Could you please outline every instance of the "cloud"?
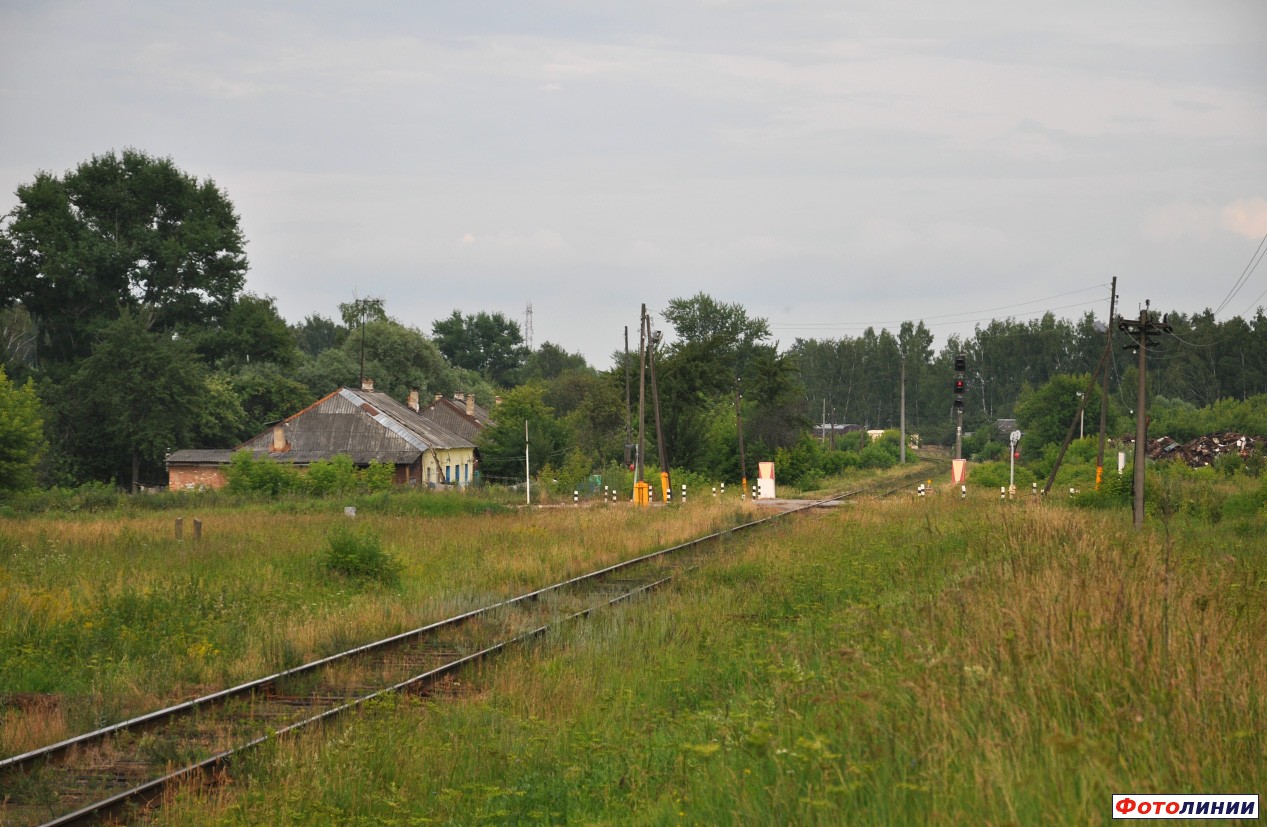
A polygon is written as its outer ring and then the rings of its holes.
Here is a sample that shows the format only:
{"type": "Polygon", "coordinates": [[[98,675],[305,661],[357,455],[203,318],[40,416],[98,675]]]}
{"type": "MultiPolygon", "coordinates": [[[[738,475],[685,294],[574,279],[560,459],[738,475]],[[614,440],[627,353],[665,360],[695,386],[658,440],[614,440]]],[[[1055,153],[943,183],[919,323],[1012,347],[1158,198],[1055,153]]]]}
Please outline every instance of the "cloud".
{"type": "Polygon", "coordinates": [[[1177,202],[1149,209],[1146,213],[1141,226],[1141,231],[1145,238],[1155,241],[1172,241],[1184,239],[1208,240],[1221,222],[1218,207],[1208,203],[1177,202]]]}
{"type": "Polygon", "coordinates": [[[1267,234],[1267,200],[1261,197],[1253,197],[1235,201],[1225,206],[1222,211],[1222,218],[1225,227],[1238,234],[1252,239],[1256,239],[1267,234]]]}
{"type": "Polygon", "coordinates": [[[1208,241],[1227,231],[1256,240],[1267,234],[1267,199],[1256,196],[1233,201],[1221,207],[1211,202],[1177,202],[1150,209],[1142,222],[1141,232],[1148,239],[1158,241],[1176,241],[1187,240],[1208,241]]]}

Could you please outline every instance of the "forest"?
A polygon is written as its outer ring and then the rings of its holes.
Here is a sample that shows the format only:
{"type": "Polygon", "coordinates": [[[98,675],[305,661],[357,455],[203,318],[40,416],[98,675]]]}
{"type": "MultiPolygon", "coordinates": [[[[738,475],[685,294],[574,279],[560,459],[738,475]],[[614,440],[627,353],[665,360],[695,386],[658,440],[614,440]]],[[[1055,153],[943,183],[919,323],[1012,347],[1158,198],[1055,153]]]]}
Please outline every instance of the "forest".
{"type": "MultiPolygon", "coordinates": [[[[232,447],[333,390],[368,376],[393,396],[472,393],[484,404],[502,400],[481,442],[483,479],[496,483],[522,478],[522,422],[531,422],[543,469],[580,478],[597,469],[628,464],[628,444],[637,432],[638,354],[617,350],[603,369],[549,341],[529,350],[517,321],[472,307],[430,322],[398,319],[379,297],[353,297],[328,312],[291,322],[280,316],[273,298],[250,292],[244,234],[229,196],[209,180],[196,180],[169,160],[126,149],[95,156],[62,176],[41,172],[17,191],[18,204],[0,223],[0,492],[106,483],[134,489],[164,483],[164,456],[179,448],[232,447]]],[[[837,339],[798,339],[785,348],[773,339],[768,322],[741,307],[699,292],[651,309],[665,334],[654,352],[665,444],[671,468],[723,480],[741,477],[738,427],[742,419],[749,477],[759,460],[779,456],[795,470],[820,421],[866,429],[897,428],[905,379],[906,427],[926,444],[954,444],[951,378],[955,356],[966,360],[965,431],[978,435],[969,448],[989,454],[997,420],[1018,420],[1032,451],[1057,438],[1076,414],[1082,389],[1109,343],[1109,434],[1130,434],[1138,375],[1125,335],[1095,316],[994,319],[966,337],[950,337],[938,350],[923,320],[837,339]]],[[[1182,433],[1232,420],[1267,432],[1267,317],[1217,319],[1210,309],[1158,308],[1172,329],[1151,353],[1147,375],[1152,434],[1166,428],[1182,433]]],[[[822,437],[810,465],[824,471],[860,458],[830,457],[822,437]]],[[[1088,430],[1098,430],[1098,388],[1088,400],[1088,430]]],[[[855,440],[843,440],[836,451],[859,451],[855,440]]],[[[655,457],[653,427],[647,457],[655,457]]]]}

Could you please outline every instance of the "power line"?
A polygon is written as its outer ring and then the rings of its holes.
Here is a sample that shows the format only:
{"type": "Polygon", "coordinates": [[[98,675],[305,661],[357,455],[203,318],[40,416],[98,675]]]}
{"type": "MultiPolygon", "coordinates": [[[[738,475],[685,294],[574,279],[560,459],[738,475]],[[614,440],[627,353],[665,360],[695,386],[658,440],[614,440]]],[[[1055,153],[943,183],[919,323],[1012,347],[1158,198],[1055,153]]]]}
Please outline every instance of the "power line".
{"type": "Polygon", "coordinates": [[[1233,286],[1218,308],[1213,311],[1215,315],[1222,311],[1226,306],[1242,288],[1267,250],[1267,233],[1265,233],[1254,253],[1250,256],[1250,260],[1233,286]]]}

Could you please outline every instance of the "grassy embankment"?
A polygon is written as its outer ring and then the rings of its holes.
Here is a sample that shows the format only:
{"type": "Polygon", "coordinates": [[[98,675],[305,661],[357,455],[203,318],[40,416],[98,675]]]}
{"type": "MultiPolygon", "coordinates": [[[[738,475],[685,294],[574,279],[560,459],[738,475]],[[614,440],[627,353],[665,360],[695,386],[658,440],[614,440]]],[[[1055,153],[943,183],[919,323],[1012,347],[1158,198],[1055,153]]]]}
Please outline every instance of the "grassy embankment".
{"type": "Polygon", "coordinates": [[[711,499],[637,516],[628,504],[520,512],[473,496],[424,494],[380,498],[351,522],[338,502],[301,501],[175,511],[128,510],[94,514],[0,518],[0,756],[10,755],[217,687],[230,685],[527,591],[594,568],[734,523],[740,515],[737,496],[719,504],[711,499]],[[351,524],[372,529],[401,567],[398,583],[385,585],[333,574],[323,563],[327,540],[338,527],[351,524]],[[174,539],[174,517],[184,512],[183,541],[174,539]],[[203,539],[192,541],[194,516],[203,520],[203,539]]]}
{"type": "Polygon", "coordinates": [[[1181,512],[1136,534],[1127,511],[1078,512],[1059,504],[1005,503],[983,497],[963,503],[945,489],[936,497],[863,503],[781,524],[731,545],[727,553],[665,592],[594,618],[464,678],[468,695],[431,701],[398,699],[333,725],[326,733],[274,746],[249,761],[234,784],[178,803],[163,816],[163,824],[315,824],[641,823],[660,824],[1084,824],[1108,821],[1113,792],[1262,793],[1267,774],[1263,751],[1267,716],[1267,569],[1260,539],[1264,515],[1210,524],[1181,512]]]}

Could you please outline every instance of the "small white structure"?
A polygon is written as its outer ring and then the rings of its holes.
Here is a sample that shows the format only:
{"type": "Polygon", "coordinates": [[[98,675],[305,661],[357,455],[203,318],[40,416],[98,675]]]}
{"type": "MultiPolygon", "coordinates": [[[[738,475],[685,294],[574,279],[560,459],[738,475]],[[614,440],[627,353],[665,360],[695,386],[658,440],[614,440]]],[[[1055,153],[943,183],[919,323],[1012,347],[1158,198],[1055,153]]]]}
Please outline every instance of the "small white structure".
{"type": "Polygon", "coordinates": [[[774,462],[759,462],[758,467],[759,474],[757,496],[760,499],[772,499],[776,498],[775,487],[774,462]]]}

